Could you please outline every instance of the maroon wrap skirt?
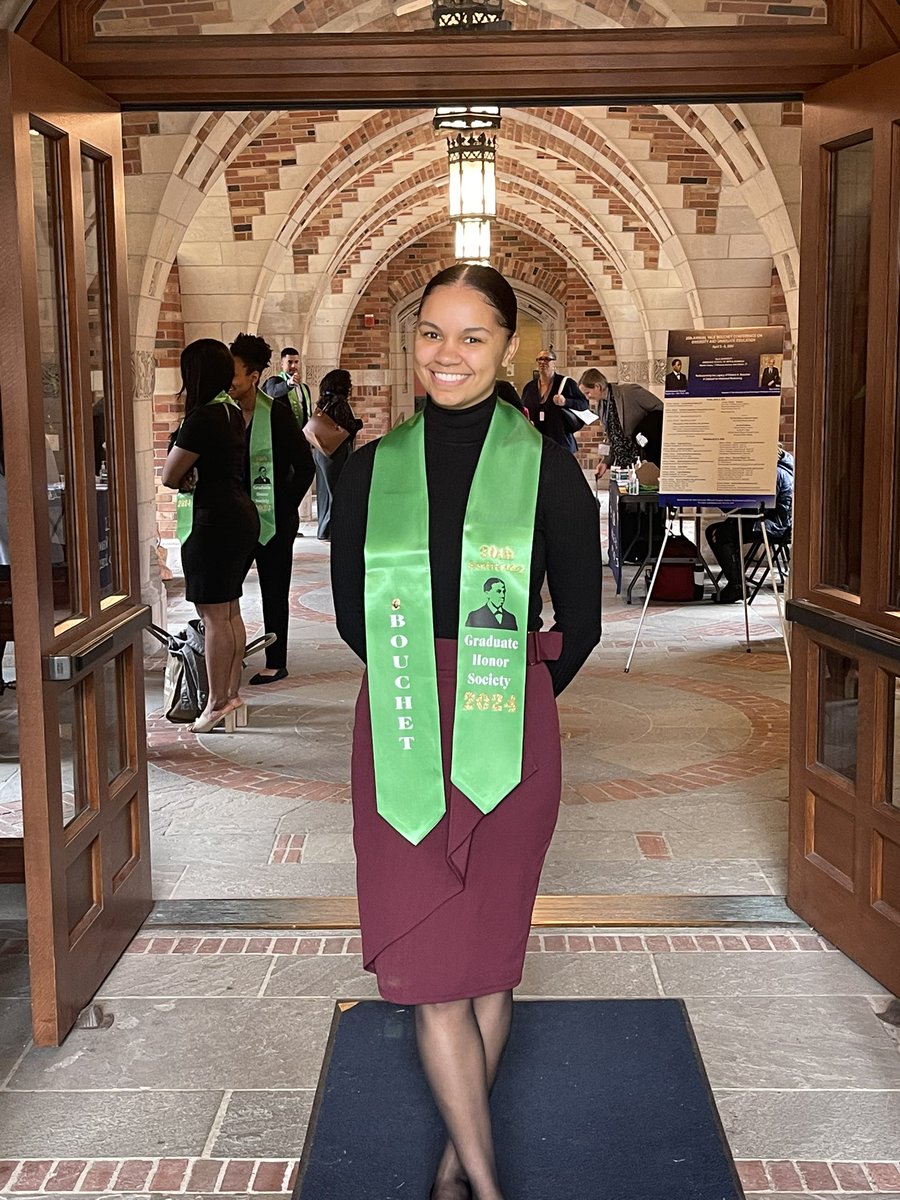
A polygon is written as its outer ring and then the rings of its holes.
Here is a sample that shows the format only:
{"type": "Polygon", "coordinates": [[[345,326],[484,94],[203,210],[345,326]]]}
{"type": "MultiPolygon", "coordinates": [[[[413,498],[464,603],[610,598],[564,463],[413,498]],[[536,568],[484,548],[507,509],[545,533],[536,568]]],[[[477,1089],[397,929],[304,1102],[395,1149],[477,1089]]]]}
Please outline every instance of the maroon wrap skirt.
{"type": "Polygon", "coordinates": [[[561,757],[558,715],[546,661],[558,657],[563,642],[561,633],[529,633],[522,780],[491,813],[484,815],[449,779],[456,678],[457,641],[438,638],[435,643],[447,809],[439,824],[415,847],[377,814],[367,684],[364,678],[356,708],[352,763],[353,829],[364,966],[375,973],[382,998],[403,1005],[453,1001],[512,989],[520,982],[535,897],[545,856],[557,820],[561,789],[561,757]]]}

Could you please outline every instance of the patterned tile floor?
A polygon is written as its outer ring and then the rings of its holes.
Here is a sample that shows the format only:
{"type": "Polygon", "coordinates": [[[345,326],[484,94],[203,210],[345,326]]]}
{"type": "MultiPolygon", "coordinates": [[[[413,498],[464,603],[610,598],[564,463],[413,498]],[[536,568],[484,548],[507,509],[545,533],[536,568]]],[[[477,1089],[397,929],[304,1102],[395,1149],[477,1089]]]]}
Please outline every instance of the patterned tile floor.
{"type": "MultiPolygon", "coordinates": [[[[0,1194],[13,1196],[286,1195],[300,1150],[335,999],[374,996],[354,932],[172,931],[140,935],[102,986],[99,999],[115,1020],[107,1031],[74,1031],[58,1051],[30,1045],[25,944],[0,922],[0,1194]]],[[[604,643],[562,699],[566,784],[561,816],[541,885],[544,892],[783,894],[786,830],[787,674],[771,598],[760,597],[751,613],[754,653],[743,652],[741,609],[716,610],[707,604],[653,607],[632,673],[622,671],[638,614],[609,595],[604,643]]],[[[881,987],[805,926],[781,929],[538,931],[530,940],[520,997],[684,997],[748,1196],[787,1200],[804,1196],[900,1196],[900,1055],[894,1030],[876,1017],[890,999],[881,987]]],[[[248,689],[253,708],[248,732],[194,737],[159,720],[160,673],[148,673],[155,883],[158,898],[349,894],[354,886],[346,773],[350,719],[360,668],[334,635],[327,582],[327,548],[308,536],[297,543],[289,678],[259,695],[248,689]]],[[[0,784],[0,821],[15,819],[9,778],[0,784]]],[[[9,891],[0,897],[0,916],[17,916],[21,900],[9,891]]],[[[245,607],[251,628],[261,619],[252,582],[245,607]]],[[[172,626],[193,613],[175,597],[169,615],[172,626]]]]}

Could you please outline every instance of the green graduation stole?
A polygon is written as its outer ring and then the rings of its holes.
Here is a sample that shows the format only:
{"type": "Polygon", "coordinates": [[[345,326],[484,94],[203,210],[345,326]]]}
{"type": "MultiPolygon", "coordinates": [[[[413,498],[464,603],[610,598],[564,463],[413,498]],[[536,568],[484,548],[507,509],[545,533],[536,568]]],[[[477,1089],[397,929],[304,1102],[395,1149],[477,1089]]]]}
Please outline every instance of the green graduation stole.
{"type": "MultiPolygon", "coordinates": [[[[375,455],[365,542],[365,609],[368,684],[378,813],[411,843],[417,844],[440,822],[446,807],[441,748],[428,539],[428,503],[423,411],[382,437],[375,455]]],[[[521,780],[530,568],[542,443],[542,435],[511,406],[497,402],[470,489],[463,531],[456,692],[450,781],[484,813],[490,812],[521,780]]]]}
{"type": "MultiPolygon", "coordinates": [[[[179,491],[176,495],[176,536],[178,541],[183,544],[187,539],[192,531],[194,499],[193,491],[187,493],[179,491]]],[[[239,404],[223,391],[211,400],[209,404],[227,404],[239,409],[239,404]]]]}
{"type": "Polygon", "coordinates": [[[251,426],[249,447],[250,493],[259,515],[260,529],[259,544],[266,545],[275,534],[274,487],[274,468],[271,423],[272,399],[258,388],[251,426]]]}
{"type": "MultiPolygon", "coordinates": [[[[310,416],[311,399],[306,384],[289,387],[287,395],[290,406],[299,426],[302,430],[310,416]]],[[[287,382],[291,377],[285,372],[281,372],[279,376],[287,382]]]]}

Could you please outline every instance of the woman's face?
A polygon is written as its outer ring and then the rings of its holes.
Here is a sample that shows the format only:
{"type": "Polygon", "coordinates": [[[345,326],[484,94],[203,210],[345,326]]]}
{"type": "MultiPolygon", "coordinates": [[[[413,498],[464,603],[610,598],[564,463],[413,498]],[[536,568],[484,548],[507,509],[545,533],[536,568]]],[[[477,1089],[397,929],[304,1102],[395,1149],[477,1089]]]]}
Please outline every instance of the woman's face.
{"type": "Polygon", "coordinates": [[[536,360],[540,376],[544,381],[549,382],[553,378],[555,371],[555,362],[546,351],[541,351],[536,360]]]}
{"type": "Polygon", "coordinates": [[[476,289],[462,285],[445,285],[435,289],[425,301],[416,328],[414,353],[417,376],[434,402],[441,407],[462,410],[473,406],[492,394],[500,368],[512,359],[519,340],[500,324],[497,311],[476,289]]]}
{"type": "Polygon", "coordinates": [[[250,370],[245,362],[235,355],[234,362],[234,378],[229,393],[232,398],[240,403],[247,400],[256,394],[259,377],[259,372],[255,370],[250,370]]]}

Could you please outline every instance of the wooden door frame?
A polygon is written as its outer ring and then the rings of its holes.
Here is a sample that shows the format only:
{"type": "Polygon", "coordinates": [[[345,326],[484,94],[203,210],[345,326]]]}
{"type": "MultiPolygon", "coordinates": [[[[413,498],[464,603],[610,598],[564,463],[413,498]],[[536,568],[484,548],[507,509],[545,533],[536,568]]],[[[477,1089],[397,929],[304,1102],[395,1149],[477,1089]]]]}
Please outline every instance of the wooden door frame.
{"type": "Polygon", "coordinates": [[[82,153],[93,150],[109,160],[100,182],[111,211],[124,215],[124,178],[118,105],[17,37],[1,31],[0,44],[0,159],[17,167],[0,175],[0,208],[13,225],[0,241],[0,267],[5,281],[4,322],[0,322],[0,380],[2,384],[18,682],[17,700],[22,750],[20,757],[34,1032],[37,1044],[58,1044],[150,910],[149,829],[144,726],[141,629],[148,615],[140,600],[136,486],[127,455],[133,444],[131,353],[118,354],[128,329],[128,284],[124,243],[111,236],[105,244],[109,327],[105,381],[111,385],[106,413],[111,475],[110,540],[116,545],[120,590],[101,601],[96,555],[98,542],[91,429],[89,352],[82,339],[88,323],[83,239],[77,234],[63,241],[59,304],[70,314],[59,358],[79,404],[70,431],[72,458],[66,470],[70,504],[75,497],[78,567],[68,547],[73,618],[58,620],[54,608],[46,492],[45,440],[30,402],[42,394],[39,370],[41,329],[30,319],[37,306],[29,131],[33,117],[59,136],[60,190],[67,197],[74,231],[82,230],[82,153]],[[84,809],[63,825],[59,722],[56,718],[59,694],[89,679],[84,699],[85,743],[84,809]],[[128,753],[126,767],[111,783],[107,775],[106,730],[92,673],[123,655],[117,679],[119,734],[128,753]],[[66,895],[67,869],[88,852],[91,856],[91,901],[73,930],[66,895]],[[103,836],[116,820],[130,838],[131,858],[115,862],[116,846],[103,836]],[[45,670],[48,655],[68,658],[72,677],[57,683],[45,670]],[[11,454],[12,444],[28,448],[28,453],[11,454]]]}
{"type": "Polygon", "coordinates": [[[694,28],[632,29],[455,33],[165,36],[141,37],[95,37],[92,22],[103,0],[35,0],[15,31],[127,108],[405,107],[429,107],[437,103],[489,102],[522,106],[555,104],[658,103],[695,99],[736,101],[790,99],[900,48],[900,9],[893,0],[829,0],[829,23],[817,26],[735,26],[694,28]],[[272,39],[277,39],[279,53],[272,55],[272,39]]]}
{"type": "Polygon", "coordinates": [[[788,609],[795,623],[791,708],[791,777],[788,904],[893,992],[900,992],[900,905],[889,874],[884,871],[885,857],[900,845],[900,811],[891,804],[895,782],[887,776],[895,753],[887,736],[898,727],[900,704],[894,712],[893,681],[900,677],[900,612],[890,606],[890,581],[900,549],[900,519],[893,510],[896,485],[898,366],[898,305],[900,162],[900,90],[900,54],[871,65],[858,80],[834,82],[816,91],[804,123],[800,325],[798,341],[803,347],[797,399],[797,448],[807,470],[798,474],[793,562],[794,595],[788,609]],[[869,135],[872,151],[863,462],[866,466],[850,484],[850,504],[859,503],[863,526],[859,594],[852,594],[822,581],[822,550],[827,532],[822,490],[825,455],[826,380],[833,154],[869,135]],[[825,719],[818,684],[823,652],[830,651],[855,662],[858,675],[855,775],[850,780],[820,761],[819,737],[825,719]],[[888,511],[891,547],[880,530],[888,511]]]}

